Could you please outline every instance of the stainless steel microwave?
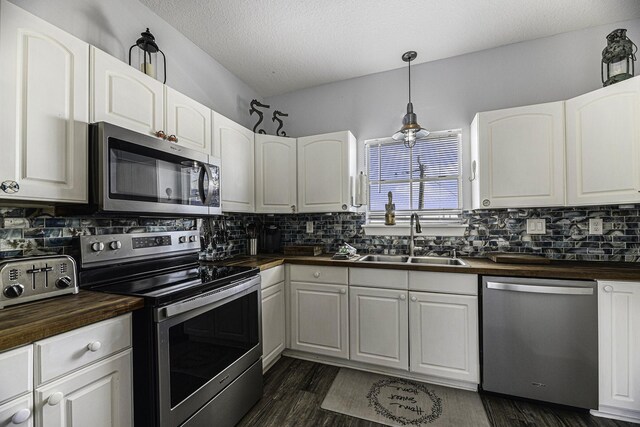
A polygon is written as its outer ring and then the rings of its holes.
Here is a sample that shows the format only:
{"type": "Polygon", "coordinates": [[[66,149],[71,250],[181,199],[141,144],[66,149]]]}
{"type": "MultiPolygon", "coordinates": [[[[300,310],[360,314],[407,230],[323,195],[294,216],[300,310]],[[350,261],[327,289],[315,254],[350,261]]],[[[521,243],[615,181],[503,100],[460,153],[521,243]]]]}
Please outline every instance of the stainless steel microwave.
{"type": "Polygon", "coordinates": [[[148,214],[172,216],[201,216],[221,214],[220,179],[220,160],[206,154],[179,146],[171,142],[145,135],[104,122],[90,125],[90,157],[89,162],[90,184],[90,202],[94,210],[107,213],[130,214],[148,214]]]}

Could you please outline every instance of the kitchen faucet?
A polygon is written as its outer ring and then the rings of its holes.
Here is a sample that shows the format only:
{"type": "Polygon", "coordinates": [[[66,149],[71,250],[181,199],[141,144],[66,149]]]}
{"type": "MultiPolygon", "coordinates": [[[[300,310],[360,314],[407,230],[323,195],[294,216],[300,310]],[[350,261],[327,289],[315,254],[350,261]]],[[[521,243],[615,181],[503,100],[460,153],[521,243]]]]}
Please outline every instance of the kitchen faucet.
{"type": "Polygon", "coordinates": [[[410,219],[410,235],[409,250],[409,254],[412,258],[414,255],[415,246],[414,239],[415,237],[414,232],[414,228],[413,224],[415,219],[415,233],[421,233],[421,226],[420,224],[418,215],[416,213],[412,213],[410,219]]]}

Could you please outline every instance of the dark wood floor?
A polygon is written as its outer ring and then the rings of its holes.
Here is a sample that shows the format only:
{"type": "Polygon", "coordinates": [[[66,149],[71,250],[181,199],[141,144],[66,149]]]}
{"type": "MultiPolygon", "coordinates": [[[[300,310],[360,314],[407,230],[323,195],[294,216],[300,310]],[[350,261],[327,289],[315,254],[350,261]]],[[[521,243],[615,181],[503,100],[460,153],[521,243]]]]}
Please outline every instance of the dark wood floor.
{"type": "MultiPolygon", "coordinates": [[[[320,406],[333,381],[339,370],[337,367],[284,357],[265,374],[264,396],[240,422],[238,426],[257,427],[322,427],[364,427],[383,426],[376,423],[324,410],[320,406]]],[[[571,427],[575,426],[604,427],[623,427],[639,425],[590,416],[587,411],[574,411],[554,406],[550,406],[489,395],[481,394],[482,401],[492,426],[499,427],[571,427]]]]}

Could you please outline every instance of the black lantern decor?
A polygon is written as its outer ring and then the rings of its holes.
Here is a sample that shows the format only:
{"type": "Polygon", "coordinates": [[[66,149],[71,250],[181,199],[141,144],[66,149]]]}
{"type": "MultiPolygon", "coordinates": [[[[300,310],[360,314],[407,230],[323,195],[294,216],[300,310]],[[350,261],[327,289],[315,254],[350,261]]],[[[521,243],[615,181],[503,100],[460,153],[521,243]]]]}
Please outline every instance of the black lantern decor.
{"type": "Polygon", "coordinates": [[[414,51],[407,51],[402,56],[403,61],[408,63],[409,101],[407,105],[407,111],[403,118],[403,124],[400,130],[395,133],[392,138],[397,141],[404,141],[405,147],[412,148],[415,144],[417,140],[424,138],[429,135],[429,131],[421,127],[417,122],[417,116],[413,111],[413,105],[411,101],[411,72],[410,63],[417,57],[417,53],[414,51]]]}
{"type": "Polygon", "coordinates": [[[635,54],[637,51],[637,47],[626,35],[626,29],[616,29],[607,36],[607,44],[602,53],[601,76],[602,82],[605,87],[634,76],[634,70],[635,54]]]}
{"type": "Polygon", "coordinates": [[[148,27],[146,31],[141,33],[141,36],[129,50],[129,65],[133,66],[148,75],[159,80],[161,79],[157,77],[158,60],[157,56],[158,52],[162,54],[163,62],[163,75],[162,82],[166,84],[166,56],[159,48],[155,41],[155,37],[150,32],[148,27]],[[136,46],[139,48],[137,64],[132,64],[132,51],[136,46]]]}

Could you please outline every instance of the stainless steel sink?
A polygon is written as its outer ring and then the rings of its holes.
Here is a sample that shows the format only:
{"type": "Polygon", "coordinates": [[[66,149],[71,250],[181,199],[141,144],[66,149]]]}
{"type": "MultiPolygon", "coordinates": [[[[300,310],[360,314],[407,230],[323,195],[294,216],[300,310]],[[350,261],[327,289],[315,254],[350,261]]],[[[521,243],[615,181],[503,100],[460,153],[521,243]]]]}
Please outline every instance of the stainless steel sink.
{"type": "Polygon", "coordinates": [[[407,263],[409,257],[402,255],[365,255],[357,261],[362,262],[367,262],[388,263],[407,263]]]}
{"type": "Polygon", "coordinates": [[[423,257],[411,257],[403,255],[366,255],[357,260],[358,262],[381,263],[419,264],[430,265],[437,265],[460,266],[465,267],[470,265],[458,258],[438,257],[431,256],[423,257]]]}
{"type": "Polygon", "coordinates": [[[437,257],[411,257],[408,262],[415,264],[438,265],[461,266],[470,266],[461,259],[457,258],[437,257]]]}

